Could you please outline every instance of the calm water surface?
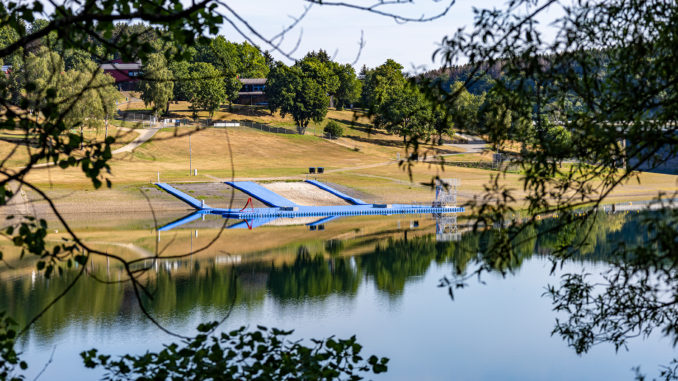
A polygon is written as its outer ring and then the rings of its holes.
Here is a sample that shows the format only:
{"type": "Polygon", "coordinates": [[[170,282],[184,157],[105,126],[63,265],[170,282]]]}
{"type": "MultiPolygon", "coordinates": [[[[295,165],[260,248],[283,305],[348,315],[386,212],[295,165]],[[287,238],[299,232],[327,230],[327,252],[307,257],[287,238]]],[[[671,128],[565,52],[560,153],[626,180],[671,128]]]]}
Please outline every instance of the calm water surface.
{"type": "MultiPolygon", "coordinates": [[[[395,380],[504,380],[568,380],[633,379],[632,367],[639,365],[653,375],[659,364],[667,363],[675,354],[670,340],[659,335],[633,341],[629,351],[616,352],[612,346],[602,345],[579,357],[561,339],[550,334],[557,316],[544,292],[547,284],[558,284],[558,273],[587,271],[595,273],[606,268],[604,258],[609,239],[631,234],[627,216],[612,216],[608,226],[603,226],[585,260],[568,262],[560,272],[552,275],[546,240],[535,240],[527,244],[512,271],[505,276],[486,274],[483,285],[472,279],[451,301],[446,289],[437,287],[441,278],[452,273],[455,266],[471,266],[475,242],[471,233],[464,234],[459,243],[437,242],[430,219],[416,222],[393,218],[358,218],[327,225],[324,231],[311,231],[303,225],[262,227],[250,231],[226,232],[215,245],[222,247],[179,261],[160,263],[148,280],[156,296],[144,302],[165,326],[178,332],[191,334],[200,322],[219,319],[231,312],[222,329],[258,324],[294,330],[298,338],[356,335],[364,347],[363,353],[390,357],[389,372],[374,379],[395,380]]],[[[118,354],[157,350],[173,340],[142,317],[130,287],[105,285],[86,279],[44,316],[20,345],[30,366],[29,379],[39,372],[53,353],[53,360],[42,376],[43,380],[92,380],[101,374],[83,367],[79,352],[96,347],[103,353],[118,354]]],[[[26,271],[0,270],[1,309],[7,309],[23,323],[62,288],[69,278],[45,280],[26,271]]],[[[198,221],[170,235],[161,236],[160,243],[179,251],[197,247],[214,234],[214,221],[198,221]]],[[[102,236],[125,237],[139,249],[152,251],[156,236],[144,228],[128,227],[116,232],[84,231],[90,242],[100,242],[102,236]]],[[[112,264],[98,261],[90,269],[114,279],[121,271],[112,264]]],[[[106,247],[120,247],[120,241],[106,247]]]]}

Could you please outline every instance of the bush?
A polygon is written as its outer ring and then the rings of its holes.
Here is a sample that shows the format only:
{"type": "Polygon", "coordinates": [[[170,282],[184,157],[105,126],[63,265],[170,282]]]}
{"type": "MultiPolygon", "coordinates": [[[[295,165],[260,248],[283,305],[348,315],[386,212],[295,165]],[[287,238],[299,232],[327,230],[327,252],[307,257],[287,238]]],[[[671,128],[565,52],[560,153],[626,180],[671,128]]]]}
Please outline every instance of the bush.
{"type": "Polygon", "coordinates": [[[142,355],[126,355],[116,359],[108,355],[99,354],[96,348],[80,353],[87,368],[102,367],[106,373],[103,379],[112,380],[288,380],[362,380],[365,373],[379,374],[387,371],[388,359],[372,355],[365,359],[360,353],[362,346],[356,342],[355,336],[348,339],[337,339],[333,337],[322,340],[311,340],[311,346],[306,346],[297,340],[288,340],[292,332],[259,326],[250,331],[243,327],[231,332],[213,333],[218,323],[200,324],[198,336],[167,345],[159,352],[147,352],[142,355]]]}
{"type": "Polygon", "coordinates": [[[340,124],[335,121],[330,120],[332,121],[327,122],[326,126],[324,128],[324,133],[328,135],[332,138],[338,138],[342,136],[344,132],[343,128],[340,124]]]}

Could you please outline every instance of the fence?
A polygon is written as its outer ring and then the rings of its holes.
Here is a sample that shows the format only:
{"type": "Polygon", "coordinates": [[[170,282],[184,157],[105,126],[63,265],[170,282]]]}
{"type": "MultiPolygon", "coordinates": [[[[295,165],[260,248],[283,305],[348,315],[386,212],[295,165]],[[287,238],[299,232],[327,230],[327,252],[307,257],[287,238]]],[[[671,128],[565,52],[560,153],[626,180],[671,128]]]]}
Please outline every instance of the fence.
{"type": "Polygon", "coordinates": [[[293,129],[282,127],[271,126],[267,124],[264,124],[249,120],[235,120],[231,121],[220,121],[217,123],[238,123],[242,127],[248,127],[257,129],[266,132],[276,133],[283,134],[297,134],[296,129],[293,129]]]}
{"type": "Polygon", "coordinates": [[[150,114],[145,113],[127,112],[118,111],[114,118],[116,120],[133,124],[142,127],[168,127],[193,125],[193,122],[189,119],[157,118],[150,114]]]}
{"type": "Polygon", "coordinates": [[[520,168],[515,164],[511,163],[507,161],[496,163],[498,162],[478,161],[445,161],[441,164],[452,166],[471,168],[483,169],[488,170],[506,171],[511,173],[515,173],[519,172],[520,168]]]}
{"type": "MultiPolygon", "coordinates": [[[[280,134],[298,134],[296,127],[288,127],[274,126],[250,120],[223,120],[201,119],[196,121],[188,118],[174,119],[156,118],[151,114],[132,112],[126,112],[118,111],[115,119],[121,121],[140,125],[142,127],[182,127],[186,126],[201,127],[229,128],[246,127],[257,129],[261,131],[280,134]]],[[[324,137],[332,139],[326,133],[324,137]]]]}

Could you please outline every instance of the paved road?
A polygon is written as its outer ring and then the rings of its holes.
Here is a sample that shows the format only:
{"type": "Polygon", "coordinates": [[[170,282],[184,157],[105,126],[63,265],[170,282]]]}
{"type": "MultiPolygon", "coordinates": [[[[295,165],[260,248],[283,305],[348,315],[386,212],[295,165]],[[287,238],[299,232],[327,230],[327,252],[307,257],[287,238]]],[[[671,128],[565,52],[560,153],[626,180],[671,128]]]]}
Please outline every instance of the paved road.
{"type": "Polygon", "coordinates": [[[466,150],[461,154],[477,153],[481,153],[486,150],[486,142],[480,138],[476,136],[458,134],[459,136],[468,141],[468,143],[459,144],[459,143],[450,144],[446,144],[446,146],[449,146],[464,150],[466,150]]]}
{"type": "Polygon", "coordinates": [[[462,154],[481,153],[486,150],[486,143],[482,142],[484,143],[480,143],[458,144],[446,144],[446,146],[449,146],[465,150],[465,152],[457,153],[458,154],[462,154]]]}
{"type": "MultiPolygon", "coordinates": [[[[111,152],[114,155],[127,152],[131,152],[147,141],[157,133],[162,127],[155,128],[139,129],[133,130],[139,133],[139,136],[131,142],[124,146],[111,152]]],[[[126,128],[123,130],[131,130],[126,128]]],[[[121,126],[119,129],[123,129],[121,126]]]]}
{"type": "MultiPolygon", "coordinates": [[[[139,136],[131,142],[124,146],[119,148],[112,151],[112,155],[120,154],[122,153],[131,152],[147,141],[151,139],[162,127],[142,129],[138,129],[134,130],[121,127],[118,128],[124,130],[131,131],[139,133],[139,136]]],[[[37,164],[33,166],[34,169],[52,167],[56,165],[53,162],[37,164]]]]}

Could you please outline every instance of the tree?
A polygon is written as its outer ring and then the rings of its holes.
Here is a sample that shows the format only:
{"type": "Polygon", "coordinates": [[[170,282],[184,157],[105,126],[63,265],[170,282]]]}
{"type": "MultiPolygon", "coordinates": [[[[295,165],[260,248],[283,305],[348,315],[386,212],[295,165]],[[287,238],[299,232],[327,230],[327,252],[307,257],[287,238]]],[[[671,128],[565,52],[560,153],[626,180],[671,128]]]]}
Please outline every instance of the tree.
{"type": "Polygon", "coordinates": [[[63,55],[65,70],[77,69],[81,69],[88,64],[88,62],[92,61],[92,58],[90,54],[84,51],[76,49],[68,49],[64,51],[63,55]]]}
{"type": "Polygon", "coordinates": [[[109,75],[102,72],[93,61],[83,63],[80,70],[71,69],[63,74],[63,81],[60,85],[59,94],[59,108],[63,114],[68,126],[73,127],[78,125],[82,127],[98,128],[102,125],[102,121],[115,113],[116,107],[116,100],[121,97],[114,85],[114,79],[109,75]]]}
{"type": "Polygon", "coordinates": [[[362,74],[363,82],[361,100],[363,107],[367,109],[368,115],[372,116],[375,128],[382,128],[384,123],[383,119],[378,116],[391,95],[402,93],[406,83],[406,79],[402,71],[404,67],[389,58],[386,62],[373,70],[363,70],[362,74]]]}
{"type": "Polygon", "coordinates": [[[15,68],[20,70],[13,70],[17,78],[16,82],[22,88],[26,95],[24,100],[29,103],[31,108],[38,108],[44,105],[48,102],[48,93],[54,97],[59,90],[63,80],[64,68],[64,63],[61,56],[45,47],[40,47],[36,53],[29,53],[23,63],[15,68]]]}
{"type": "MultiPolygon", "coordinates": [[[[156,26],[140,22],[116,22],[106,35],[110,36],[106,42],[110,44],[117,45],[121,43],[129,42],[128,46],[124,50],[117,49],[105,48],[107,59],[121,59],[124,61],[134,61],[130,57],[139,57],[157,51],[156,48],[161,45],[163,41],[179,48],[178,54],[190,48],[195,44],[190,43],[185,46],[173,38],[174,32],[163,35],[156,26]]],[[[186,37],[190,38],[194,36],[187,35],[186,37]]]]}
{"type": "MultiPolygon", "coordinates": [[[[100,110],[108,110],[110,96],[100,93],[110,90],[111,79],[91,66],[91,61],[80,59],[87,56],[100,62],[114,58],[129,62],[147,62],[158,46],[174,46],[165,55],[170,63],[186,61],[196,54],[193,47],[208,44],[208,35],[215,35],[222,24],[240,18],[234,11],[224,16],[219,2],[204,0],[188,4],[177,0],[133,0],[125,2],[104,0],[83,2],[55,1],[46,8],[42,2],[0,2],[0,29],[5,37],[0,43],[0,61],[14,65],[10,77],[0,76],[0,128],[22,134],[31,154],[17,157],[19,149],[11,150],[0,164],[0,205],[5,205],[15,194],[10,184],[18,184],[35,192],[46,201],[68,235],[62,241],[47,243],[48,222],[25,215],[9,219],[3,232],[17,248],[35,263],[36,273],[45,278],[58,277],[77,266],[76,275],[67,281],[64,290],[68,291],[81,279],[90,275],[85,270],[95,256],[123,264],[126,271],[126,280],[137,293],[149,291],[137,276],[145,265],[92,247],[78,237],[40,184],[32,181],[31,174],[35,165],[47,162],[64,169],[78,167],[95,188],[111,184],[110,172],[111,148],[116,139],[110,136],[83,144],[82,137],[71,131],[71,127],[94,121],[100,110]],[[85,96],[93,104],[81,103],[85,96]],[[21,160],[19,167],[14,160],[21,160]]],[[[224,101],[223,81],[212,81],[219,72],[208,64],[199,63],[187,69],[191,82],[179,89],[198,106],[212,112],[224,101]]],[[[5,329],[7,319],[0,326],[0,349],[3,360],[11,359],[0,365],[1,373],[12,375],[16,365],[24,369],[25,363],[13,361],[14,334],[5,329]]],[[[39,310],[18,332],[19,336],[28,332],[34,322],[67,292],[62,292],[39,310]]],[[[261,38],[266,45],[290,57],[291,53],[279,49],[279,40],[284,33],[272,39],[261,38]]],[[[313,92],[325,101],[328,90],[311,81],[308,85],[318,88],[313,92]]],[[[385,13],[400,21],[417,20],[400,15],[385,13]]],[[[307,364],[317,366],[328,357],[323,357],[307,364]]],[[[357,354],[358,344],[351,344],[350,350],[357,354]]],[[[140,309],[144,309],[141,299],[137,298],[140,309]]],[[[355,358],[336,359],[356,362],[355,358]]],[[[298,347],[301,354],[307,354],[304,348],[298,347]]],[[[262,36],[251,30],[252,35],[262,36]]]]}
{"type": "Polygon", "coordinates": [[[238,98],[242,85],[240,78],[265,78],[269,71],[264,55],[255,47],[246,42],[239,44],[228,41],[222,36],[217,36],[207,45],[200,45],[197,50],[196,59],[197,61],[209,63],[213,65],[222,72],[224,80],[229,107],[231,108],[232,102],[238,98]]]}
{"type": "Polygon", "coordinates": [[[485,102],[485,94],[483,93],[477,96],[467,91],[462,82],[455,82],[450,87],[449,93],[453,93],[457,92],[459,93],[452,104],[449,111],[451,115],[455,127],[464,131],[476,131],[479,124],[479,111],[481,107],[485,102]]]}
{"type": "Polygon", "coordinates": [[[287,83],[290,79],[287,75],[288,67],[278,60],[271,68],[268,76],[265,90],[268,100],[268,107],[272,115],[277,110],[281,108],[283,104],[287,102],[287,98],[291,95],[285,91],[288,87],[287,83]]]}
{"type": "Polygon", "coordinates": [[[333,120],[329,120],[326,124],[323,130],[326,134],[328,134],[330,138],[335,137],[333,138],[338,138],[343,136],[344,131],[341,125],[337,122],[333,120]]]}
{"type": "Polygon", "coordinates": [[[349,107],[358,102],[362,88],[362,82],[359,81],[356,75],[354,68],[348,64],[337,65],[335,72],[338,78],[339,84],[335,94],[335,106],[337,110],[341,110],[345,107],[349,107]]]}
{"type": "MultiPolygon", "coordinates": [[[[15,28],[13,28],[9,25],[3,25],[0,29],[0,48],[4,48],[14,42],[19,38],[19,34],[15,28]]],[[[2,61],[0,64],[5,65],[14,65],[16,57],[19,55],[19,52],[15,52],[14,54],[4,57],[0,58],[2,61]]]]}
{"type": "Polygon", "coordinates": [[[428,140],[434,131],[433,121],[432,106],[419,90],[416,86],[405,86],[401,91],[393,93],[386,97],[384,103],[377,109],[377,118],[381,126],[391,133],[396,133],[403,137],[404,142],[407,143],[407,137],[423,140],[428,140]]]}
{"type": "MultiPolygon", "coordinates": [[[[57,33],[52,31],[48,33],[39,40],[37,44],[36,44],[30,48],[31,50],[40,48],[44,47],[62,54],[63,46],[59,43],[57,33]]],[[[38,18],[33,20],[28,27],[30,33],[37,33],[48,26],[49,23],[47,19],[38,18]]]]}
{"type": "Polygon", "coordinates": [[[169,102],[173,97],[174,84],[172,72],[168,69],[166,60],[163,54],[160,53],[150,54],[142,68],[144,75],[140,85],[141,93],[141,98],[146,106],[151,105],[153,113],[156,117],[161,113],[168,113],[169,102]]]}
{"type": "Polygon", "coordinates": [[[236,379],[242,380],[335,379],[360,380],[363,372],[371,371],[377,374],[387,371],[388,359],[372,356],[365,362],[360,355],[361,347],[356,341],[355,337],[345,340],[330,338],[326,340],[314,340],[313,346],[307,347],[297,341],[291,342],[286,339],[292,332],[259,326],[251,332],[246,331],[245,327],[216,336],[209,336],[218,323],[198,326],[199,335],[192,340],[185,340],[181,345],[171,344],[158,353],[149,353],[139,356],[126,356],[118,360],[110,360],[110,356],[100,355],[94,350],[81,353],[86,365],[91,368],[100,366],[106,369],[110,378],[118,380],[159,379],[236,379]],[[232,348],[241,348],[237,352],[232,348]]]}
{"type": "Polygon", "coordinates": [[[174,81],[173,94],[173,99],[179,101],[188,101],[190,98],[189,92],[190,82],[190,63],[186,61],[176,61],[170,63],[169,67],[174,81]]]}
{"type": "Polygon", "coordinates": [[[318,53],[312,52],[308,53],[303,59],[296,62],[294,66],[300,68],[306,77],[310,78],[323,88],[324,91],[330,96],[335,95],[340,85],[338,76],[336,74],[338,65],[329,59],[326,52],[321,49],[318,53]]]}
{"type": "Polygon", "coordinates": [[[198,62],[190,65],[190,75],[191,81],[188,85],[187,94],[191,103],[191,108],[195,113],[199,110],[203,110],[208,112],[211,119],[214,113],[227,99],[226,88],[223,79],[222,73],[211,64],[203,62],[198,62]]]}
{"type": "MultiPolygon", "coordinates": [[[[518,233],[535,224],[540,213],[558,213],[558,223],[551,230],[566,232],[583,223],[596,224],[596,214],[577,215],[581,206],[598,207],[617,189],[635,178],[638,172],[664,166],[678,154],[678,81],[675,68],[677,31],[674,27],[678,12],[675,3],[659,1],[632,2],[620,1],[566,3],[562,1],[535,2],[519,0],[502,9],[478,9],[472,30],[462,30],[445,38],[438,54],[449,67],[461,57],[468,57],[471,70],[464,85],[471,85],[491,68],[501,67],[501,73],[489,93],[481,123],[493,150],[518,142],[524,147],[511,161],[525,172],[522,184],[527,213],[534,217],[520,225],[506,221],[505,216],[515,212],[510,203],[516,196],[496,178],[484,200],[471,204],[485,223],[506,226],[504,238],[485,250],[495,261],[513,255],[510,243],[518,240],[518,233]],[[558,29],[553,38],[546,38],[534,21],[543,13],[561,7],[565,14],[552,24],[558,29]],[[498,100],[494,105],[488,102],[490,98],[498,100]]],[[[619,243],[609,270],[596,279],[584,274],[565,274],[560,285],[548,289],[556,310],[567,315],[556,323],[553,333],[562,337],[580,354],[599,343],[611,343],[617,348],[624,347],[630,338],[660,330],[675,341],[678,337],[676,307],[678,296],[678,219],[673,209],[646,214],[639,228],[648,233],[648,240],[639,244],[619,243]]],[[[555,251],[554,269],[587,243],[585,238],[562,241],[555,251]]],[[[453,104],[462,92],[439,90],[436,96],[444,98],[447,105],[453,104]]],[[[677,377],[675,358],[662,374],[667,379],[677,377]]],[[[487,265],[480,265],[474,272],[492,271],[487,265]]],[[[663,200],[660,205],[673,206],[674,202],[663,200]]]]}
{"type": "Polygon", "coordinates": [[[11,381],[21,381],[23,378],[15,373],[15,369],[17,366],[22,370],[27,369],[28,365],[26,362],[21,360],[20,357],[15,348],[15,344],[17,336],[15,328],[16,323],[9,317],[8,317],[4,311],[0,311],[0,379],[11,381]]]}
{"type": "Polygon", "coordinates": [[[241,78],[266,78],[269,72],[269,68],[267,59],[264,53],[246,41],[236,45],[239,60],[238,75],[241,78]]]}
{"type": "Polygon", "coordinates": [[[420,85],[413,81],[409,83],[402,71],[403,66],[390,59],[372,71],[364,67],[361,72],[362,90],[361,101],[376,128],[382,128],[391,133],[396,133],[403,137],[403,141],[407,144],[409,138],[416,145],[418,140],[429,140],[432,134],[436,132],[440,135],[449,131],[449,121],[442,108],[436,106],[426,98],[420,89],[420,85]]]}
{"type": "Polygon", "coordinates": [[[209,45],[201,45],[196,56],[197,61],[211,64],[220,71],[224,82],[224,90],[229,103],[229,109],[233,100],[237,99],[239,91],[242,87],[242,83],[238,80],[238,73],[241,66],[241,61],[238,50],[238,45],[228,41],[222,36],[218,36],[210,41],[209,45]]]}
{"type": "Polygon", "coordinates": [[[299,133],[304,134],[308,124],[312,121],[319,123],[324,119],[329,107],[328,82],[324,77],[329,74],[326,68],[317,60],[308,60],[296,65],[289,67],[279,62],[271,71],[267,82],[266,92],[269,99],[269,108],[272,112],[279,110],[283,117],[290,113],[295,121],[299,133]]]}

